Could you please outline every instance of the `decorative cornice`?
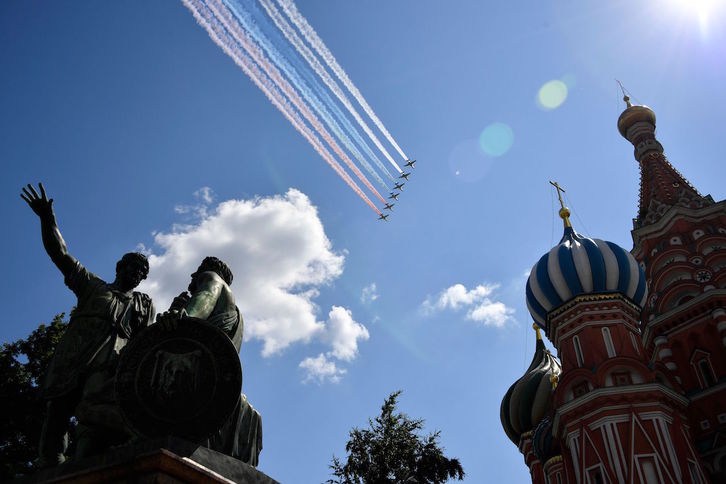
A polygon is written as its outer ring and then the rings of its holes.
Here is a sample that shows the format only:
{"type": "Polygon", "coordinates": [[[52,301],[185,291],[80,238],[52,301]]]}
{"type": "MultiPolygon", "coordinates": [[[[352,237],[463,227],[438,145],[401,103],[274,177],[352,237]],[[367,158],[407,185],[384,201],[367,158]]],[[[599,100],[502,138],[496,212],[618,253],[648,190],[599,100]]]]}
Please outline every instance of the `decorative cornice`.
{"type": "Polygon", "coordinates": [[[637,313],[640,313],[640,308],[629,300],[621,292],[607,292],[609,293],[589,294],[585,294],[577,296],[549,312],[547,319],[548,326],[554,318],[565,312],[580,302],[590,302],[615,300],[622,301],[637,313]]]}
{"type": "Polygon", "coordinates": [[[643,341],[647,347],[655,327],[670,320],[676,319],[680,314],[685,313],[694,309],[698,306],[715,297],[722,297],[726,298],[726,289],[712,289],[712,290],[702,293],[690,300],[666,312],[661,314],[644,324],[643,341]]]}
{"type": "MultiPolygon", "coordinates": [[[[636,259],[640,258],[642,248],[640,242],[641,240],[664,236],[666,235],[677,217],[695,223],[702,222],[704,218],[722,211],[726,211],[726,200],[722,200],[712,205],[700,208],[690,208],[679,206],[673,206],[662,216],[660,220],[652,224],[640,227],[637,226],[634,218],[634,227],[631,233],[634,243],[634,247],[631,252],[636,259]]],[[[703,197],[712,199],[710,195],[703,197]]]]}
{"type": "MultiPolygon", "coordinates": [[[[664,394],[685,408],[689,406],[690,400],[675,391],[659,383],[645,383],[647,384],[630,385],[626,387],[618,386],[595,389],[573,400],[562,405],[556,409],[553,421],[553,435],[559,435],[559,423],[562,415],[567,413],[579,407],[587,404],[601,397],[617,395],[622,395],[626,393],[638,393],[652,391],[658,391],[664,394]]],[[[652,401],[647,404],[652,404],[652,401]]]]}

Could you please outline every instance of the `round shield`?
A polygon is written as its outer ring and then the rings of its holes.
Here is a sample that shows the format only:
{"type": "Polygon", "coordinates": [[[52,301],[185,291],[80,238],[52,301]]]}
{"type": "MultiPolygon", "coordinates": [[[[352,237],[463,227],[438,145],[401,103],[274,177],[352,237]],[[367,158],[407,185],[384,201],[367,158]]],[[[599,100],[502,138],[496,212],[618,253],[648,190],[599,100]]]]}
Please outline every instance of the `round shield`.
{"type": "Polygon", "coordinates": [[[151,325],[131,340],[122,352],[116,376],[116,396],[126,421],[138,434],[151,438],[173,435],[196,442],[200,442],[222,427],[234,409],[240,396],[242,383],[242,372],[238,354],[233,344],[223,331],[197,318],[183,318],[175,328],[168,330],[159,324],[151,325]]]}

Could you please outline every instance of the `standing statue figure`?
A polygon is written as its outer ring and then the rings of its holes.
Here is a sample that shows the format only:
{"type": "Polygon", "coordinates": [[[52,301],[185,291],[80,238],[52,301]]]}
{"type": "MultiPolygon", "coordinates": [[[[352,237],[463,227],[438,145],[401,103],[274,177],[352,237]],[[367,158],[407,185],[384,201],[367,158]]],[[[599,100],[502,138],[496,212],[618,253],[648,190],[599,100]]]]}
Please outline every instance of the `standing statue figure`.
{"type": "Polygon", "coordinates": [[[47,198],[43,185],[39,184],[40,194],[29,184],[21,196],[40,219],[43,244],[50,258],[64,276],[64,282],[78,298],[77,304],[71,313],[69,324],[57,347],[41,384],[41,397],[47,401],[39,448],[38,468],[64,463],[70,418],[75,415],[77,423],[75,458],[80,458],[102,451],[106,448],[126,441],[130,436],[114,398],[114,377],[119,354],[126,342],[140,330],[152,323],[155,311],[150,296],[132,290],[148,275],[149,266],[147,258],[141,253],[127,253],[116,264],[116,279],[109,284],[90,272],[69,253],[57,225],[51,199],[47,198]]]}
{"type": "MultiPolygon", "coordinates": [[[[187,316],[204,320],[208,323],[224,331],[230,339],[239,353],[243,337],[243,320],[235,303],[234,296],[230,288],[234,276],[227,264],[215,257],[205,257],[196,272],[192,274],[188,290],[175,298],[167,312],[159,315],[156,321],[173,330],[176,321],[187,316]]],[[[240,460],[253,466],[257,465],[260,452],[262,448],[262,429],[261,416],[247,400],[246,396],[242,392],[233,412],[221,429],[211,436],[207,443],[207,447],[240,460]]]]}

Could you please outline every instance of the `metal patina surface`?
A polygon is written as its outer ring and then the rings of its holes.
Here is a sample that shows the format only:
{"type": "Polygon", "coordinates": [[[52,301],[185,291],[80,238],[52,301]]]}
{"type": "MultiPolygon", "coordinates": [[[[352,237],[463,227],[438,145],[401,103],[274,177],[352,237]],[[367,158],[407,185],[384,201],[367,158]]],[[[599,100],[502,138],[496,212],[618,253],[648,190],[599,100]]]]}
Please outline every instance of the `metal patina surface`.
{"type": "Polygon", "coordinates": [[[242,384],[242,372],[237,351],[225,332],[200,319],[187,317],[180,320],[174,329],[170,330],[159,324],[153,325],[144,330],[122,353],[116,377],[116,395],[124,417],[131,428],[140,435],[149,438],[173,435],[197,442],[204,440],[221,427],[232,413],[239,398],[242,384]]]}

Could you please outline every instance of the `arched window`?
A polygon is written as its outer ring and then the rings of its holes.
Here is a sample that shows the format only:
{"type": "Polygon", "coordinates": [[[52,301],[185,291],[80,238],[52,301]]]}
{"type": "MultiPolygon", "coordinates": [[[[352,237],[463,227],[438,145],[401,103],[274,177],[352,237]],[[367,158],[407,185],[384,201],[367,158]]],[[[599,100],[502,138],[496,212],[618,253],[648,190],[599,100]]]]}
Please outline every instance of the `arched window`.
{"type": "Polygon", "coordinates": [[[575,352],[578,367],[582,367],[584,363],[582,351],[580,346],[580,342],[578,336],[574,336],[573,340],[573,344],[575,352]]]}
{"type": "Polygon", "coordinates": [[[616,356],[615,350],[613,344],[610,333],[609,328],[605,327],[602,330],[603,337],[606,349],[607,349],[608,357],[612,358],[616,356]]]}

